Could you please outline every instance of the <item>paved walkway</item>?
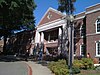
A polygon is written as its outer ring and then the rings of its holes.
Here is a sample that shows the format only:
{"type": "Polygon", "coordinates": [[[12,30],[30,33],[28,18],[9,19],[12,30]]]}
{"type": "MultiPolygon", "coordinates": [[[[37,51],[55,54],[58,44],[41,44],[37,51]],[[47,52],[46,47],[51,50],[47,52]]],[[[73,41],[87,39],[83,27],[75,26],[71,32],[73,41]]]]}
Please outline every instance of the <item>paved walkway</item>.
{"type": "Polygon", "coordinates": [[[0,75],[30,75],[28,73],[28,69],[25,63],[23,65],[23,62],[0,62],[0,75]]]}
{"type": "Polygon", "coordinates": [[[31,67],[32,71],[32,75],[54,75],[46,66],[42,66],[42,65],[32,61],[27,61],[29,62],[25,62],[31,67]]]}

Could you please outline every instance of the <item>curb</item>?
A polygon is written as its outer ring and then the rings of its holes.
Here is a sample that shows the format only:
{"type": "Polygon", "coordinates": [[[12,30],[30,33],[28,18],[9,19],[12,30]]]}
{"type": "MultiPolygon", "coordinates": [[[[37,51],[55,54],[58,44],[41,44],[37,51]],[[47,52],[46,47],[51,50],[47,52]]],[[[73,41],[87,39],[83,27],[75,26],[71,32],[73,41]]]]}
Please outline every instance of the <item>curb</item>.
{"type": "Polygon", "coordinates": [[[32,68],[28,65],[30,64],[24,63],[27,65],[28,69],[28,75],[32,75],[32,68]]]}

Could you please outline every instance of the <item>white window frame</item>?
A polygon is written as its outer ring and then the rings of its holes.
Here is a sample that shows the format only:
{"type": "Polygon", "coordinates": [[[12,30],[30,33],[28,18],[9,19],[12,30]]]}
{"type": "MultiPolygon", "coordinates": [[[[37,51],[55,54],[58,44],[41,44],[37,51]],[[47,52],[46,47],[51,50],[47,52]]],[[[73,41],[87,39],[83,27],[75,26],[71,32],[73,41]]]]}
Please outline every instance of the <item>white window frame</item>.
{"type": "Polygon", "coordinates": [[[100,54],[98,54],[98,48],[97,50],[98,46],[98,42],[100,42],[100,40],[96,42],[96,57],[100,57],[100,54]]]}
{"type": "Polygon", "coordinates": [[[82,45],[84,44],[81,44],[80,47],[80,56],[84,56],[82,53],[82,45]]]}
{"type": "Polygon", "coordinates": [[[82,26],[84,25],[81,25],[80,28],[80,37],[83,38],[82,31],[82,26]]]}
{"type": "Polygon", "coordinates": [[[82,24],[80,27],[80,37],[82,37],[81,34],[82,24]]]}
{"type": "Polygon", "coordinates": [[[100,32],[97,32],[97,21],[98,21],[97,19],[95,23],[96,27],[96,34],[100,34],[100,32]]]}

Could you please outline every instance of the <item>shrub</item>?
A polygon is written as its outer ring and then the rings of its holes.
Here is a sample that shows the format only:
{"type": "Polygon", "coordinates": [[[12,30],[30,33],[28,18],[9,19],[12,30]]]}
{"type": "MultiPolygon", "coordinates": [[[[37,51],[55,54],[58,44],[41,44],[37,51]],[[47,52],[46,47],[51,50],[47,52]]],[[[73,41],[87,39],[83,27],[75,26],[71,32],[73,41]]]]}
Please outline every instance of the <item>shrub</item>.
{"type": "Polygon", "coordinates": [[[49,63],[48,67],[49,67],[52,72],[56,74],[54,75],[67,75],[69,72],[67,64],[66,66],[66,61],[64,60],[58,60],[57,62],[53,62],[49,63]]]}
{"type": "Polygon", "coordinates": [[[72,67],[72,70],[73,74],[76,74],[80,73],[80,69],[76,67],[72,67]]]}
{"type": "Polygon", "coordinates": [[[89,58],[83,58],[80,60],[76,60],[78,59],[74,60],[73,65],[73,66],[78,68],[81,69],[93,69],[94,68],[93,65],[93,60],[89,58]]]}
{"type": "Polygon", "coordinates": [[[83,67],[81,68],[86,69],[92,69],[94,64],[93,65],[93,60],[89,58],[82,58],[82,61],[83,67]]]}
{"type": "Polygon", "coordinates": [[[74,59],[73,66],[78,68],[81,69],[83,67],[82,60],[80,60],[76,59],[75,61],[74,59]]]}

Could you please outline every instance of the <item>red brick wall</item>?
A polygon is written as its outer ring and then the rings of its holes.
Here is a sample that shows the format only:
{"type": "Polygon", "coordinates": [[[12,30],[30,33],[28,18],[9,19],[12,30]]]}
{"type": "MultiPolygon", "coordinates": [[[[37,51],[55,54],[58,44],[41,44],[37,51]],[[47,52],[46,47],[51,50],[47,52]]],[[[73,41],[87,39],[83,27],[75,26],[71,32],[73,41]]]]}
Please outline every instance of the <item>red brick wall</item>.
{"type": "Polygon", "coordinates": [[[86,15],[86,32],[87,34],[91,34],[96,33],[96,27],[95,23],[98,16],[100,16],[100,11],[92,13],[86,15]]]}
{"type": "Polygon", "coordinates": [[[91,36],[87,36],[87,53],[90,53],[91,57],[94,58],[96,53],[96,41],[100,40],[100,35],[95,35],[91,36]]]}
{"type": "MultiPolygon", "coordinates": [[[[96,27],[95,23],[98,16],[100,16],[100,11],[96,11],[98,12],[91,13],[86,15],[86,29],[87,39],[86,43],[87,41],[87,53],[90,53],[91,57],[94,58],[96,53],[95,50],[96,52],[96,45],[95,41],[96,41],[100,40],[100,34],[96,34],[96,27]],[[89,36],[90,35],[92,36],[89,36]]],[[[92,6],[90,9],[88,8],[87,10],[92,10],[92,6]]],[[[94,7],[93,8],[94,10],[94,7]]]]}

